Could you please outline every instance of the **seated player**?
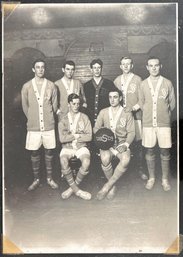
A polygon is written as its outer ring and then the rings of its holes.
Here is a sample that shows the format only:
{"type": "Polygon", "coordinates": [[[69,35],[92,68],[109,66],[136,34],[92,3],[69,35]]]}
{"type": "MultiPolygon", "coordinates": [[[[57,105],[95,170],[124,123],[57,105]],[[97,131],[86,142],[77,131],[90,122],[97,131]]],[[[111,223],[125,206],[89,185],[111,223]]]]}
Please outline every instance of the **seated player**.
{"type": "Polygon", "coordinates": [[[143,169],[143,165],[144,157],[142,143],[142,111],[140,108],[139,102],[140,98],[140,90],[141,78],[137,75],[133,73],[133,61],[131,57],[129,56],[125,56],[121,58],[120,67],[121,71],[122,69],[122,74],[117,77],[114,81],[115,86],[121,91],[122,91],[123,99],[123,107],[125,107],[129,109],[127,110],[131,110],[134,118],[135,128],[135,139],[133,143],[133,146],[131,146],[131,149],[134,154],[135,159],[139,161],[136,162],[136,168],[140,176],[143,180],[147,180],[148,178],[146,174],[144,173],[143,169]]]}
{"type": "Polygon", "coordinates": [[[92,138],[92,131],[91,124],[89,120],[88,116],[83,113],[79,112],[80,103],[80,99],[78,95],[73,93],[68,96],[68,102],[70,111],[63,118],[59,123],[59,137],[62,144],[62,149],[60,155],[61,171],[67,181],[69,185],[68,189],[62,193],[62,199],[68,199],[73,193],[77,196],[85,200],[91,200],[91,194],[82,190],[78,187],[82,181],[84,177],[88,174],[89,170],[90,160],[90,153],[87,147],[87,142],[90,142],[92,138]],[[81,167],[80,167],[75,180],[71,169],[69,165],[69,160],[75,155],[81,162],[81,167]]]}
{"type": "Polygon", "coordinates": [[[127,168],[130,161],[130,151],[129,146],[133,141],[135,136],[135,132],[134,119],[131,112],[126,112],[120,104],[122,100],[122,92],[116,88],[109,92],[109,98],[110,106],[100,111],[99,115],[98,115],[94,129],[94,134],[100,129],[104,127],[111,129],[115,136],[115,142],[113,147],[111,147],[107,150],[100,150],[100,156],[102,164],[101,164],[103,172],[108,180],[108,182],[104,184],[103,188],[98,192],[97,196],[98,200],[102,200],[107,194],[107,199],[112,199],[115,194],[116,188],[115,184],[119,178],[123,175],[127,168]],[[119,159],[119,163],[113,171],[112,162],[113,157],[117,157],[119,159]]]}

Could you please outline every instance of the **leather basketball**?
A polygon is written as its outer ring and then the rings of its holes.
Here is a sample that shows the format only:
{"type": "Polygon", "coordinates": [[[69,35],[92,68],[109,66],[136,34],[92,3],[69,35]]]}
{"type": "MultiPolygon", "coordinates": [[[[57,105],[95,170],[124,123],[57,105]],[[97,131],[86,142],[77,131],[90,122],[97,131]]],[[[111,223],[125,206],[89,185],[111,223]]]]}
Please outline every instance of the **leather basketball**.
{"type": "Polygon", "coordinates": [[[115,139],[114,133],[109,129],[107,128],[102,128],[98,130],[94,136],[94,140],[95,144],[97,147],[98,148],[103,150],[107,150],[114,145],[115,139]]]}

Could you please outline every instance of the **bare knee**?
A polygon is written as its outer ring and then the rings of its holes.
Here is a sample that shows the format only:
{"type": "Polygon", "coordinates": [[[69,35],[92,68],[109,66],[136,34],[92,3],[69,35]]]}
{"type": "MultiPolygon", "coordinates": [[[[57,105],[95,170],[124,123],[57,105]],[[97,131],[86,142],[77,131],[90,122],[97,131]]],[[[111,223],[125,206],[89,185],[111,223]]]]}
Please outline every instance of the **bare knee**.
{"type": "Polygon", "coordinates": [[[83,169],[87,170],[89,168],[90,164],[90,159],[88,156],[81,159],[81,165],[83,169]]]}
{"type": "Polygon", "coordinates": [[[61,157],[60,158],[60,162],[62,169],[66,169],[69,168],[68,158],[63,156],[61,157]]]}
{"type": "Polygon", "coordinates": [[[104,166],[108,166],[111,161],[111,155],[109,151],[101,151],[100,153],[101,161],[104,166]]]}
{"type": "Polygon", "coordinates": [[[110,162],[110,159],[108,158],[101,158],[101,161],[104,166],[108,166],[110,162]]]}

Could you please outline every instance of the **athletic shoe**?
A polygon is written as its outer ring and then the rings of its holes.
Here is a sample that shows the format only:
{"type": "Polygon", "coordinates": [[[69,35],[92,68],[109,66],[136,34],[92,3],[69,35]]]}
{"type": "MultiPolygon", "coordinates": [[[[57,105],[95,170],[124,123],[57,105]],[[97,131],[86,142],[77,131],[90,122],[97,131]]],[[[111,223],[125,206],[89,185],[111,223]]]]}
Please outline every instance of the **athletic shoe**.
{"type": "Polygon", "coordinates": [[[90,200],[91,198],[91,194],[88,192],[84,191],[80,189],[75,193],[76,195],[77,196],[85,200],[90,200]]]}
{"type": "Polygon", "coordinates": [[[57,183],[55,183],[53,179],[49,178],[47,178],[47,184],[53,189],[57,189],[58,187],[57,183]]]}
{"type": "Polygon", "coordinates": [[[73,191],[71,187],[70,187],[62,193],[61,196],[63,199],[67,199],[72,195],[73,191]]]}
{"type": "Polygon", "coordinates": [[[168,179],[162,179],[162,184],[164,191],[168,191],[171,190],[171,187],[169,183],[168,179]]]}
{"type": "Polygon", "coordinates": [[[146,186],[145,185],[146,189],[151,190],[153,187],[155,182],[155,178],[152,178],[148,180],[146,186]]]}
{"type": "Polygon", "coordinates": [[[106,184],[105,184],[101,190],[97,193],[97,199],[100,200],[104,199],[104,198],[107,194],[109,191],[110,190],[106,184]]]}
{"type": "Polygon", "coordinates": [[[35,179],[32,184],[28,187],[28,191],[32,191],[36,189],[39,185],[40,184],[40,180],[39,179],[35,179]]]}
{"type": "Polygon", "coordinates": [[[146,174],[142,172],[144,171],[140,170],[139,173],[140,176],[142,180],[148,180],[148,178],[146,174]]]}
{"type": "Polygon", "coordinates": [[[116,186],[113,186],[111,190],[109,191],[107,195],[107,199],[111,200],[115,197],[116,191],[116,186]]]}

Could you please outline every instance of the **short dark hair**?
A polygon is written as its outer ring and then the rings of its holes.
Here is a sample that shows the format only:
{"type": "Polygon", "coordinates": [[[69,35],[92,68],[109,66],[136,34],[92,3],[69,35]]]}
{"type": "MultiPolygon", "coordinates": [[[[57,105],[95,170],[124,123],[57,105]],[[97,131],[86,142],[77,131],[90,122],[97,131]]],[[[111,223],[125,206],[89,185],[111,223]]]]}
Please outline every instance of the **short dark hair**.
{"type": "Polygon", "coordinates": [[[95,63],[96,65],[96,63],[100,65],[102,69],[103,65],[103,63],[101,59],[95,59],[93,60],[92,60],[90,64],[90,68],[92,68],[95,63]]]}
{"type": "Polygon", "coordinates": [[[33,61],[35,62],[32,63],[32,68],[35,68],[35,64],[39,62],[43,62],[46,68],[46,64],[45,60],[41,59],[37,59],[33,61]]]}
{"type": "Polygon", "coordinates": [[[64,62],[62,68],[63,66],[64,70],[67,64],[71,66],[74,66],[75,69],[75,65],[74,61],[70,60],[68,60],[64,62]]]}
{"type": "Polygon", "coordinates": [[[149,56],[146,63],[148,64],[148,61],[154,59],[155,59],[159,60],[159,64],[161,64],[161,61],[159,57],[155,56],[149,56]]]}
{"type": "Polygon", "coordinates": [[[128,56],[123,56],[122,58],[121,56],[120,63],[123,59],[124,60],[130,59],[132,64],[133,64],[133,60],[132,57],[128,56]]]}
{"type": "Polygon", "coordinates": [[[75,99],[80,99],[79,95],[78,95],[74,93],[73,93],[69,95],[68,98],[68,103],[69,103],[75,99]]]}
{"type": "Polygon", "coordinates": [[[118,96],[122,96],[122,91],[120,90],[116,87],[115,87],[111,89],[110,89],[109,93],[114,92],[116,92],[120,95],[118,96]]]}

